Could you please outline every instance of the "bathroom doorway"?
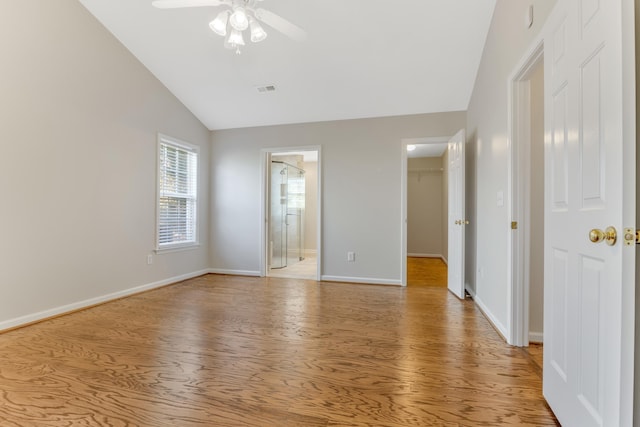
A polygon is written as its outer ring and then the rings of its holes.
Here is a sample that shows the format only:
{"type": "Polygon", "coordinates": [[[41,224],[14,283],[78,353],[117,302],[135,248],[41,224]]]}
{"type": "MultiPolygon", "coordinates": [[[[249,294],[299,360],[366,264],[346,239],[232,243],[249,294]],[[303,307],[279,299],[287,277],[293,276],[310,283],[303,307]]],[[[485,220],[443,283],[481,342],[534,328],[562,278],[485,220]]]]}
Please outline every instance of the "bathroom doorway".
{"type": "Polygon", "coordinates": [[[315,280],[319,280],[319,188],[319,150],[310,150],[302,149],[289,151],[273,151],[266,153],[265,160],[267,172],[265,176],[265,195],[264,264],[264,276],[315,280]]]}

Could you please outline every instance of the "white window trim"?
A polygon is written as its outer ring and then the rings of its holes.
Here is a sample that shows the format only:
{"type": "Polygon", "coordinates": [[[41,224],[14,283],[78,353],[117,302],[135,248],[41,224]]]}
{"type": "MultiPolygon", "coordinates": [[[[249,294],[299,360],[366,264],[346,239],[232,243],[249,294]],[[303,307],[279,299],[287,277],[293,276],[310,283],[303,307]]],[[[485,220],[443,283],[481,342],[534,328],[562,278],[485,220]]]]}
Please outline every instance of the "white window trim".
{"type": "Polygon", "coordinates": [[[200,154],[199,147],[189,143],[170,136],[159,133],[157,135],[156,158],[156,211],[155,234],[155,252],[160,253],[173,252],[194,249],[200,246],[199,239],[199,223],[200,217],[199,213],[200,171],[200,154]],[[171,244],[160,244],[160,166],[160,152],[162,144],[170,145],[186,151],[191,151],[197,155],[196,170],[196,195],[195,199],[196,203],[195,210],[195,241],[183,242],[171,244]]]}

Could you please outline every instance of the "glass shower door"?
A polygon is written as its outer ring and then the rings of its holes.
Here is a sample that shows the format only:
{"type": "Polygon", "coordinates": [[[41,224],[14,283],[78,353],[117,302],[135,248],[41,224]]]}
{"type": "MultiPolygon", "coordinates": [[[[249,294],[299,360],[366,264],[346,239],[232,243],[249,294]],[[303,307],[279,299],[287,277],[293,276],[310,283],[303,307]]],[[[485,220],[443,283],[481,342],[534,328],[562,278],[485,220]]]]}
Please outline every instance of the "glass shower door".
{"type": "Polygon", "coordinates": [[[305,188],[304,171],[296,167],[283,162],[272,161],[271,172],[271,210],[270,233],[270,269],[280,269],[292,265],[304,259],[304,208],[305,188]]]}
{"type": "Polygon", "coordinates": [[[305,179],[303,170],[292,166],[288,166],[289,171],[288,175],[287,218],[286,222],[287,228],[287,261],[288,265],[294,264],[304,259],[304,217],[305,195],[305,179]]]}
{"type": "Polygon", "coordinates": [[[287,171],[286,164],[278,162],[272,162],[271,173],[271,216],[270,227],[271,249],[271,259],[270,266],[275,269],[287,267],[287,229],[286,225],[287,211],[287,171]]]}

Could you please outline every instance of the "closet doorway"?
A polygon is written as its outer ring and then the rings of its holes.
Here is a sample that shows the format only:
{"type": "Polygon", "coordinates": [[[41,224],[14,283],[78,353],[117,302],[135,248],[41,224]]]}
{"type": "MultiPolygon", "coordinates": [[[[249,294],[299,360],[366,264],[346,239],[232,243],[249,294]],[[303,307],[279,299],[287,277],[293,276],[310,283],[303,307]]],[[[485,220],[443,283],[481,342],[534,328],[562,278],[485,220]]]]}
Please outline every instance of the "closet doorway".
{"type": "Polygon", "coordinates": [[[442,139],[422,143],[415,141],[406,145],[407,158],[406,162],[406,225],[407,229],[406,252],[407,256],[406,279],[407,286],[429,286],[446,288],[448,283],[447,259],[448,247],[448,224],[447,137],[442,139]]]}

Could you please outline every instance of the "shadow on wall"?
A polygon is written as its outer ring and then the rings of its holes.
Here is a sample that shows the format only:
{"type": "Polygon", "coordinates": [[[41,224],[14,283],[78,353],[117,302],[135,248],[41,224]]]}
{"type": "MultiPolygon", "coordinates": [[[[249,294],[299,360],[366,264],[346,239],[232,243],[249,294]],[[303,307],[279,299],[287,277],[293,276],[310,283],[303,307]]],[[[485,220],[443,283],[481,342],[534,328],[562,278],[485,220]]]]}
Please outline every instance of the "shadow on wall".
{"type": "Polygon", "coordinates": [[[468,131],[467,141],[465,148],[465,215],[469,223],[465,228],[465,286],[475,294],[476,289],[476,229],[477,218],[476,211],[476,194],[477,172],[476,162],[477,156],[477,132],[475,129],[471,132],[468,131]]]}

